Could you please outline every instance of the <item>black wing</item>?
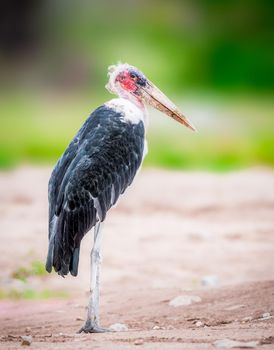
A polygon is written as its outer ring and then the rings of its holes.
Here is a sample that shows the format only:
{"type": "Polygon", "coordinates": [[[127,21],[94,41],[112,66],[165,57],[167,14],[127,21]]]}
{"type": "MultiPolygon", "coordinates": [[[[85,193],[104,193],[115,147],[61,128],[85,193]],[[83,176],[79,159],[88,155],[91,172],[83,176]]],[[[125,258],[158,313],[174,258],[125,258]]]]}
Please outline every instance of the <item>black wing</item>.
{"type": "Polygon", "coordinates": [[[109,208],[116,203],[117,199],[131,183],[142,161],[144,144],[144,126],[142,122],[135,124],[124,121],[121,114],[105,106],[101,106],[91,114],[59,160],[52,173],[49,183],[49,246],[46,270],[51,273],[52,265],[59,274],[65,275],[70,271],[72,275],[77,275],[80,244],[83,237],[99,220],[103,221],[109,208]]]}

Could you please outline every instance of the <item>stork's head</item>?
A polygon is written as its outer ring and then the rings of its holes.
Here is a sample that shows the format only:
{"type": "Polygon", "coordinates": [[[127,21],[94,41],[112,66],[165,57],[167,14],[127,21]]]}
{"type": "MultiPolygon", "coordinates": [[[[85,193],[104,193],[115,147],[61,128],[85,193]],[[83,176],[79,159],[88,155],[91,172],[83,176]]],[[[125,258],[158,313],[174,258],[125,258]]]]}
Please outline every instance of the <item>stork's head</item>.
{"type": "Polygon", "coordinates": [[[106,87],[110,92],[118,95],[119,96],[130,100],[141,107],[146,103],[161,111],[191,129],[195,131],[195,128],[179,110],[176,105],[172,102],[150,81],[146,78],[144,74],[135,67],[127,64],[118,64],[109,67],[108,71],[109,79],[108,83],[106,87]]]}

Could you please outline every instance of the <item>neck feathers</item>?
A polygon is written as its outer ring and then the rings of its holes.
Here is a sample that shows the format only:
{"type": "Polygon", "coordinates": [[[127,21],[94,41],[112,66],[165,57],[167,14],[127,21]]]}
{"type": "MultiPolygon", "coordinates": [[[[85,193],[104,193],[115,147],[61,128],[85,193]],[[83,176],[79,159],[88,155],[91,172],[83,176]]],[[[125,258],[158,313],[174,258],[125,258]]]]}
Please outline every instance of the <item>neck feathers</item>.
{"type": "Polygon", "coordinates": [[[126,122],[129,122],[133,124],[138,124],[139,122],[143,122],[146,127],[147,123],[147,115],[146,110],[144,107],[140,107],[128,99],[122,98],[115,98],[105,103],[105,106],[112,109],[116,112],[120,114],[121,114],[121,119],[126,122]]]}

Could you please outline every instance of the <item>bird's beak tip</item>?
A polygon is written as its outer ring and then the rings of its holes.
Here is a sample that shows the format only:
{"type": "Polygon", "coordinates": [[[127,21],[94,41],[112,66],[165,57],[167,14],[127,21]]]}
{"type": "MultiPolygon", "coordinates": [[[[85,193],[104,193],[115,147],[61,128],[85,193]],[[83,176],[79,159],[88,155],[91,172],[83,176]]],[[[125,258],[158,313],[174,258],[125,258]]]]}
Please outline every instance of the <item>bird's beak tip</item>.
{"type": "Polygon", "coordinates": [[[189,124],[188,128],[192,130],[193,132],[197,133],[198,131],[196,127],[192,124],[189,124]]]}

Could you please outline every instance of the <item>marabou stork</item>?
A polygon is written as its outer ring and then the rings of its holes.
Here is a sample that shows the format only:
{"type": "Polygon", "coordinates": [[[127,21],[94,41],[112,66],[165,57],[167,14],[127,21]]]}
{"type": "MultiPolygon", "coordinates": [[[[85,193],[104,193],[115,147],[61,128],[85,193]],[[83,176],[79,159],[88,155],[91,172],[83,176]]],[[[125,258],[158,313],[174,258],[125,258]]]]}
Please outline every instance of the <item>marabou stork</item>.
{"type": "Polygon", "coordinates": [[[151,105],[191,129],[196,130],[172,102],[150,81],[136,68],[127,64],[119,64],[109,67],[109,80],[106,86],[109,92],[119,96],[107,102],[95,110],[87,119],[58,161],[50,177],[48,190],[49,204],[49,243],[46,270],[51,273],[53,266],[58,275],[65,276],[70,272],[73,276],[77,276],[81,240],[88,231],[94,227],[94,243],[91,252],[91,269],[90,296],[87,315],[87,320],[79,332],[102,332],[107,331],[99,326],[99,292],[101,229],[108,210],[115,205],[119,197],[132,182],[141,163],[147,151],[146,145],[145,134],[147,123],[147,114],[145,103],[151,105]]]}

